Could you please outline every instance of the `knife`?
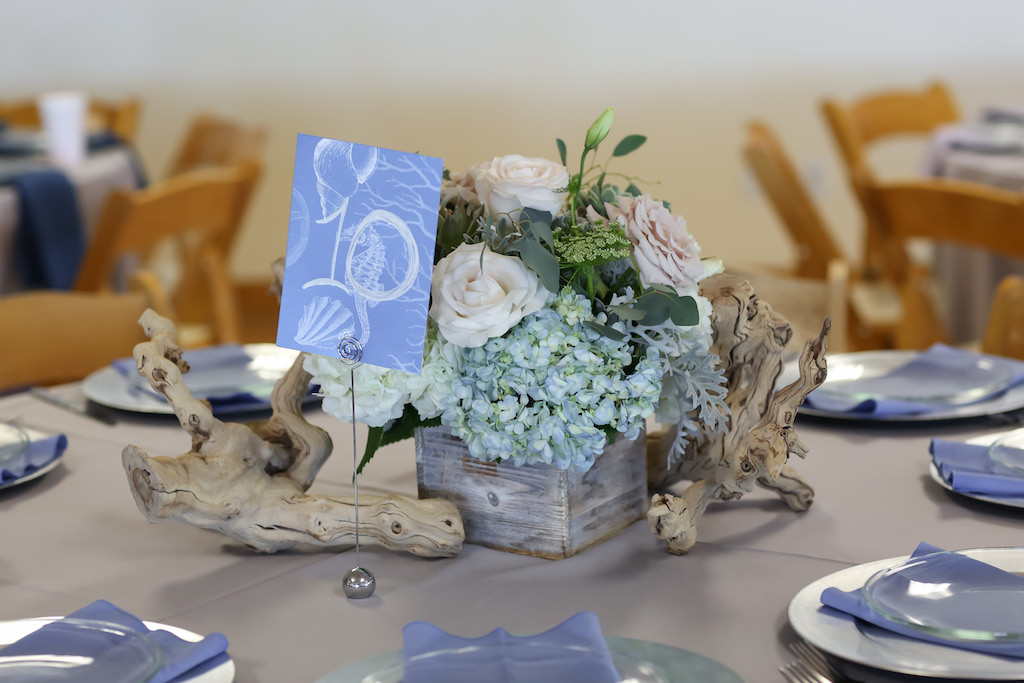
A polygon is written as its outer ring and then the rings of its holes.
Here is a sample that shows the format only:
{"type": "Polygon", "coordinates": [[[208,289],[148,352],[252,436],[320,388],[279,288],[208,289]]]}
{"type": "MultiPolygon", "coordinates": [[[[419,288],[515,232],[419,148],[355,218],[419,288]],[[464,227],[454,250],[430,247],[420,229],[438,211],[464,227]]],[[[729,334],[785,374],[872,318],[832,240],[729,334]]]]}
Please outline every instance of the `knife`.
{"type": "Polygon", "coordinates": [[[117,421],[113,416],[99,409],[94,408],[88,405],[82,406],[60,396],[49,390],[39,387],[33,387],[28,390],[31,395],[53,405],[69,411],[81,416],[93,419],[110,426],[116,425],[117,421]]]}

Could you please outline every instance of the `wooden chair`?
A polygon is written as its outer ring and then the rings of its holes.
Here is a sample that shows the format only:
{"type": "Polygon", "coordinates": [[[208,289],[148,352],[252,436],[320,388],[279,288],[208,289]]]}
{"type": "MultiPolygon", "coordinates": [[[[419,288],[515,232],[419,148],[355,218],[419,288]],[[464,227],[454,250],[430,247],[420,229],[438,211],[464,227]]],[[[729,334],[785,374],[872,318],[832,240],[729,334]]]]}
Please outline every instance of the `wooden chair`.
{"type": "Polygon", "coordinates": [[[152,274],[143,270],[139,275],[140,283],[148,290],[158,312],[169,314],[185,333],[185,326],[197,324],[209,331],[187,345],[202,345],[204,339],[218,343],[240,342],[238,312],[227,266],[227,251],[234,238],[260,171],[258,164],[246,162],[233,167],[202,169],[174,177],[141,190],[116,192],[107,201],[78,273],[75,286],[77,291],[107,291],[117,287],[116,277],[126,258],[144,259],[155,246],[172,237],[189,241],[195,247],[187,252],[196,261],[184,269],[195,281],[183,283],[171,294],[161,288],[152,274]]]}
{"type": "Polygon", "coordinates": [[[130,356],[136,343],[147,340],[137,321],[149,303],[143,292],[119,293],[91,293],[45,290],[14,293],[0,298],[0,318],[4,326],[4,333],[0,335],[0,393],[34,385],[49,385],[78,380],[118,358],[130,356]]]}
{"type": "Polygon", "coordinates": [[[246,161],[258,161],[262,159],[266,138],[266,132],[263,128],[246,126],[238,122],[206,113],[201,113],[194,117],[169,169],[168,177],[176,175],[203,167],[233,165],[246,161]]]}
{"type": "MultiPolygon", "coordinates": [[[[898,291],[884,283],[870,283],[848,262],[778,139],[770,127],[756,120],[748,125],[744,157],[765,193],[777,216],[796,246],[796,264],[788,273],[790,277],[806,281],[802,287],[810,291],[816,282],[826,285],[833,324],[830,347],[834,351],[887,347],[895,344],[894,333],[901,314],[898,291]]],[[[797,315],[785,311],[781,302],[772,304],[789,319],[797,315]]],[[[768,283],[774,290],[779,286],[768,283]]],[[[802,307],[808,307],[806,299],[802,307]]]]}
{"type": "MultiPolygon", "coordinates": [[[[958,121],[960,117],[958,109],[947,87],[942,82],[935,82],[920,90],[890,90],[873,93],[845,105],[829,97],[822,102],[822,110],[833,138],[838,147],[851,184],[855,173],[874,174],[868,159],[869,149],[880,141],[900,136],[927,136],[938,126],[958,121]]],[[[863,261],[868,271],[891,275],[898,279],[906,278],[911,262],[904,245],[884,244],[885,237],[868,217],[865,227],[864,252],[863,261]]]]}
{"type": "Polygon", "coordinates": [[[995,294],[981,348],[984,353],[1024,360],[1024,277],[1016,275],[1009,275],[1002,280],[995,294]]]}
{"type": "MultiPolygon", "coordinates": [[[[865,170],[856,170],[853,175],[854,186],[871,222],[877,226],[884,240],[895,247],[903,246],[911,239],[925,239],[937,242],[976,247],[1014,258],[1024,258],[1024,195],[969,182],[944,179],[928,179],[888,182],[879,182],[865,170]]],[[[904,309],[909,316],[903,321],[903,348],[923,348],[935,341],[945,341],[948,335],[936,313],[941,308],[933,304],[928,311],[927,276],[911,268],[898,283],[904,293],[904,309]]]]}
{"type": "MultiPolygon", "coordinates": [[[[140,101],[136,98],[131,98],[120,101],[99,100],[90,98],[88,106],[87,131],[108,131],[116,135],[119,140],[126,143],[135,143],[140,107],[140,101]]],[[[0,119],[11,126],[31,128],[40,128],[42,124],[39,110],[35,99],[11,102],[0,102],[0,119]]]]}

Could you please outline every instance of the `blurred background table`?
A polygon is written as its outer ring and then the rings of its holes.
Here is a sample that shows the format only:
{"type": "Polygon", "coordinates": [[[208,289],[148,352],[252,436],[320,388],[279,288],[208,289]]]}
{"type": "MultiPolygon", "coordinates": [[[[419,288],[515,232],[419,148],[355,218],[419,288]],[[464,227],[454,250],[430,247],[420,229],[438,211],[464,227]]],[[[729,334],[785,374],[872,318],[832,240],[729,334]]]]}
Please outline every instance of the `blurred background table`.
{"type": "MultiPolygon", "coordinates": [[[[0,492],[4,550],[0,566],[0,620],[66,613],[102,597],[142,617],[200,633],[221,632],[228,637],[239,683],[310,682],[347,663],[401,648],[403,625],[421,619],[463,636],[479,636],[499,626],[520,634],[542,632],[582,609],[598,614],[605,634],[666,643],[716,659],[751,683],[780,680],[776,667],[792,658],[786,645],[795,638],[785,617],[790,599],[810,582],[847,566],[909,553],[921,540],[950,548],[1019,544],[1024,510],[987,505],[949,494],[929,478],[928,443],[933,436],[957,439],[1004,425],[987,419],[903,426],[801,418],[796,426],[811,455],[794,466],[816,487],[816,502],[806,514],[793,513],[771,494],[760,490],[736,502],[713,504],[701,521],[699,542],[687,556],[670,556],[641,520],[612,540],[563,561],[550,561],[467,545],[455,559],[426,559],[364,545],[360,564],[376,574],[376,596],[360,602],[344,598],[341,578],[356,564],[353,552],[284,552],[273,555],[254,554],[221,535],[174,522],[151,526],[136,509],[121,466],[120,450],[131,442],[156,455],[177,455],[190,449],[189,439],[171,416],[119,413],[116,427],[74,416],[22,392],[0,399],[0,418],[52,431],[59,424],[69,440],[62,465],[43,478],[0,492]]],[[[417,492],[412,443],[405,442],[380,450],[362,480],[362,494],[417,492]]],[[[312,407],[306,415],[331,433],[337,448],[312,489],[329,496],[351,494],[350,428],[312,407]]],[[[57,388],[66,398],[81,399],[79,383],[57,388]]]]}
{"type": "MultiPolygon", "coordinates": [[[[108,146],[90,153],[84,163],[65,171],[74,188],[86,239],[90,236],[106,200],[113,190],[122,188],[131,189],[138,187],[139,181],[134,153],[130,148],[121,146],[108,146]]],[[[11,183],[17,175],[51,167],[40,157],[28,157],[0,156],[0,295],[19,290],[21,286],[15,261],[16,237],[20,218],[18,193],[11,183]]]]}
{"type": "MultiPolygon", "coordinates": [[[[937,131],[932,141],[941,151],[932,150],[935,160],[929,172],[942,177],[979,183],[1015,192],[1024,192],[1024,123],[1004,123],[969,123],[953,125],[937,131]],[[1008,143],[1001,149],[972,149],[970,144],[946,144],[947,140],[968,139],[980,127],[1000,131],[1008,143]]],[[[1005,275],[1024,275],[1024,261],[1003,257],[988,251],[966,247],[937,246],[934,252],[933,269],[952,343],[964,343],[979,339],[983,333],[994,293],[1005,275]]]]}

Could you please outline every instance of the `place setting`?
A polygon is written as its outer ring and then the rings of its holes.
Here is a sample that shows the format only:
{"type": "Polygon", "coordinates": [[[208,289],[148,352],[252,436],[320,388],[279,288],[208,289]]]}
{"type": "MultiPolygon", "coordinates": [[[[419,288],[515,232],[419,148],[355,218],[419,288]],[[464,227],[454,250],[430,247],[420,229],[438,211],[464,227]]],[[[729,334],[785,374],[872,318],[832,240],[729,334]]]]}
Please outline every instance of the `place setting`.
{"type": "Polygon", "coordinates": [[[884,559],[843,569],[809,584],[795,595],[788,607],[788,621],[802,639],[826,655],[829,663],[845,676],[858,681],[910,680],[906,676],[937,680],[1020,681],[1024,676],[1024,547],[1000,547],[947,550],[922,542],[909,556],[884,559]]]}
{"type": "MultiPolygon", "coordinates": [[[[834,354],[827,356],[828,375],[822,385],[809,394],[799,409],[801,414],[832,419],[886,422],[920,422],[974,418],[1001,414],[1024,408],[1024,362],[975,352],[943,344],[936,344],[924,351],[886,350],[834,354]]],[[[796,374],[794,363],[787,363],[778,382],[781,387],[796,374]]]]}
{"type": "MultiPolygon", "coordinates": [[[[195,397],[208,401],[215,416],[271,409],[270,399],[275,383],[285,374],[299,352],[268,343],[218,345],[183,351],[182,358],[189,363],[189,371],[184,374],[183,381],[195,397]]],[[[173,406],[138,373],[135,358],[125,357],[93,372],[82,382],[82,392],[89,401],[106,407],[128,412],[173,415],[173,406]]],[[[317,400],[312,385],[305,401],[310,402],[317,400]]]]}
{"type": "Polygon", "coordinates": [[[929,465],[929,473],[933,481],[949,491],[964,497],[1013,508],[1024,508],[1024,430],[1016,429],[1012,431],[981,435],[965,441],[959,441],[935,438],[930,443],[931,461],[929,465]]]}
{"type": "Polygon", "coordinates": [[[214,633],[205,636],[174,626],[144,620],[101,598],[64,617],[53,616],[0,621],[0,679],[49,683],[73,680],[77,683],[232,683],[236,666],[227,652],[228,643],[224,634],[214,633]]]}
{"type": "Polygon", "coordinates": [[[67,446],[67,437],[62,434],[50,434],[12,422],[0,422],[0,491],[11,488],[42,477],[60,465],[67,446]]]}
{"type": "Polygon", "coordinates": [[[348,664],[319,679],[316,683],[476,683],[483,680],[492,683],[742,683],[742,679],[733,671],[715,660],[687,650],[655,642],[603,635],[598,616],[592,612],[579,612],[547,631],[526,635],[513,635],[501,627],[480,636],[466,637],[449,633],[426,621],[412,622],[403,627],[403,648],[348,664]]]}

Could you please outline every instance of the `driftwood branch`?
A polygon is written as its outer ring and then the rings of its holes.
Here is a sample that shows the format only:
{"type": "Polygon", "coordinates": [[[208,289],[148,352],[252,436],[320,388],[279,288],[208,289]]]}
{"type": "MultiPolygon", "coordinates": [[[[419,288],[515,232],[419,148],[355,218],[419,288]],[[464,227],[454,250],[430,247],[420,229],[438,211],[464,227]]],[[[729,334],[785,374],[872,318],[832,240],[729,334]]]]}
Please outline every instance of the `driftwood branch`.
{"type": "Polygon", "coordinates": [[[690,438],[683,454],[668,466],[675,434],[670,432],[648,446],[648,467],[651,486],[659,490],[685,479],[693,482],[679,498],[669,493],[655,493],[647,516],[652,532],[667,543],[669,551],[678,555],[689,551],[697,540],[697,523],[711,501],[737,499],[758,485],[776,491],[792,510],[806,510],[813,501],[813,488],[786,463],[791,453],[803,458],[808,452],[793,428],[796,413],[807,394],[822,383],[826,377],[825,349],[831,322],[826,318],[818,336],[807,341],[799,358],[800,379],[776,392],[774,387],[782,369],[783,350],[793,334],[788,323],[764,302],[759,300],[747,280],[725,273],[704,281],[701,292],[713,303],[712,323],[715,339],[712,349],[723,363],[728,387],[726,401],[731,413],[725,435],[705,429],[690,438]]]}
{"type": "MultiPolygon", "coordinates": [[[[181,378],[189,370],[176,341],[176,329],[170,321],[147,309],[139,321],[151,341],[138,344],[134,351],[139,373],[170,402],[179,421],[192,440],[192,450],[177,457],[151,457],[132,444],[122,451],[122,461],[138,508],[151,522],[173,519],[221,532],[260,552],[273,552],[300,544],[327,547],[347,546],[355,544],[355,505],[350,498],[306,494],[333,449],[329,434],[305,420],[300,408],[311,377],[302,368],[303,353],[276,384],[271,399],[273,414],[267,421],[246,425],[222,422],[214,416],[208,403],[193,397],[181,378]]],[[[461,549],[465,533],[455,505],[440,499],[424,500],[398,495],[360,497],[360,541],[424,556],[455,556],[461,549]]]]}

